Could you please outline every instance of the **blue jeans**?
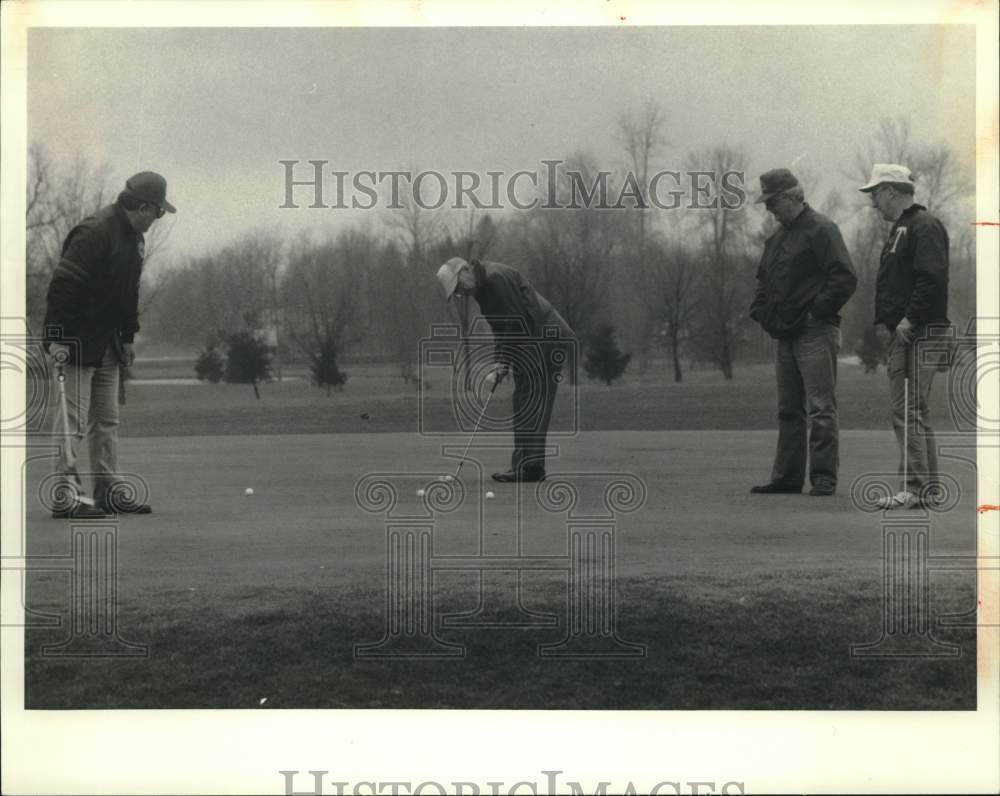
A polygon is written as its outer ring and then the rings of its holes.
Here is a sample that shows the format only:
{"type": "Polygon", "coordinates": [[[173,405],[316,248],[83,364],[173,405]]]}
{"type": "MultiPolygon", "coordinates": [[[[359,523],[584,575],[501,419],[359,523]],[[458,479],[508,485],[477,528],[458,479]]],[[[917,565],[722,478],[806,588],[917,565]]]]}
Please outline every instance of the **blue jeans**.
{"type": "Polygon", "coordinates": [[[887,369],[890,382],[890,396],[893,426],[900,452],[898,470],[903,490],[919,495],[932,482],[936,480],[938,469],[937,449],[934,433],[929,423],[929,397],[935,373],[942,367],[941,351],[928,342],[921,343],[925,338],[918,327],[918,333],[910,343],[902,342],[894,333],[887,352],[887,369]]]}
{"type": "Polygon", "coordinates": [[[771,479],[773,483],[799,488],[804,484],[808,459],[810,483],[814,486],[836,487],[839,462],[839,424],[835,393],[837,370],[837,356],[840,346],[840,331],[837,326],[810,316],[802,331],[794,337],[779,340],[776,358],[779,436],[771,479]]]}
{"type": "Polygon", "coordinates": [[[102,502],[107,491],[113,484],[118,470],[117,451],[119,419],[118,404],[119,362],[113,346],[109,346],[99,367],[65,365],[66,419],[60,406],[55,413],[53,434],[60,447],[56,470],[61,476],[62,482],[78,495],[85,494],[78,466],[79,445],[85,433],[88,441],[90,465],[94,483],[93,494],[95,501],[102,502]]]}

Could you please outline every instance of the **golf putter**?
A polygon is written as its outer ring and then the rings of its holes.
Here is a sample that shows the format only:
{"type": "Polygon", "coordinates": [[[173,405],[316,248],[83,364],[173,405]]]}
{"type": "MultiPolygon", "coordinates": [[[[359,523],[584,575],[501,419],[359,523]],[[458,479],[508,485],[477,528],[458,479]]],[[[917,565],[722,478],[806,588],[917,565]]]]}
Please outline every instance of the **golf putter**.
{"type": "Polygon", "coordinates": [[[470,449],[482,420],[488,408],[491,399],[501,379],[497,378],[493,383],[482,410],[472,432],[468,443],[454,475],[452,480],[458,480],[462,467],[470,449]]]}
{"type": "Polygon", "coordinates": [[[908,437],[909,415],[909,381],[908,377],[904,377],[904,424],[903,447],[903,479],[904,479],[902,491],[907,493],[908,489],[908,437]]]}
{"type": "MultiPolygon", "coordinates": [[[[72,453],[68,411],[68,405],[65,386],[65,375],[63,363],[57,361],[56,365],[57,373],[57,381],[59,388],[59,396],[60,408],[63,430],[63,439],[64,455],[67,462],[70,461],[72,453]]],[[[95,502],[93,498],[78,493],[75,496],[77,501],[89,506],[94,506],[95,502]]]]}

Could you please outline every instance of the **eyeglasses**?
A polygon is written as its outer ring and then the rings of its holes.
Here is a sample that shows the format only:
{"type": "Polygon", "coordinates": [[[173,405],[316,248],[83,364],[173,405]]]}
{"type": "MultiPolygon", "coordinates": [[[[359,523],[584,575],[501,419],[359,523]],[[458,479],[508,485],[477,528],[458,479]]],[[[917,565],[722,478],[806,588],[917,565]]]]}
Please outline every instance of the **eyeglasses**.
{"type": "Polygon", "coordinates": [[[779,194],[779,195],[771,197],[765,201],[765,209],[769,211],[773,210],[777,204],[786,198],[784,195],[779,194]]]}
{"type": "Polygon", "coordinates": [[[872,205],[875,206],[877,205],[877,198],[880,192],[888,188],[888,186],[884,185],[880,185],[870,192],[870,200],[872,205]]]}
{"type": "Polygon", "coordinates": [[[156,206],[156,218],[159,219],[165,215],[166,211],[165,207],[160,206],[156,206]]]}

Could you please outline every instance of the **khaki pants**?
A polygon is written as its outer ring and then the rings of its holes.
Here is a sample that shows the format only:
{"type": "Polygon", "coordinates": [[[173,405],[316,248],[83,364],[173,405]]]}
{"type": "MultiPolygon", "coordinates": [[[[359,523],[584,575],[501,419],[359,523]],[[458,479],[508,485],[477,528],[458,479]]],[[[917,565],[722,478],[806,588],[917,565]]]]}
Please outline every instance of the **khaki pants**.
{"type": "Polygon", "coordinates": [[[929,422],[929,398],[935,374],[945,366],[947,361],[945,352],[927,340],[921,327],[911,343],[903,343],[894,333],[887,352],[887,369],[890,382],[890,395],[893,426],[900,452],[898,469],[903,490],[918,495],[936,480],[938,469],[937,447],[933,430],[929,422]],[[905,474],[904,469],[904,428],[905,432],[905,474]]]}
{"type": "Polygon", "coordinates": [[[91,474],[93,478],[93,498],[99,503],[103,502],[107,492],[114,482],[118,470],[117,453],[119,419],[118,408],[119,362],[113,346],[109,346],[99,367],[64,366],[67,416],[64,422],[62,408],[56,407],[53,433],[60,450],[55,472],[61,475],[63,484],[78,494],[85,494],[78,464],[79,445],[85,433],[88,441],[91,474]]]}

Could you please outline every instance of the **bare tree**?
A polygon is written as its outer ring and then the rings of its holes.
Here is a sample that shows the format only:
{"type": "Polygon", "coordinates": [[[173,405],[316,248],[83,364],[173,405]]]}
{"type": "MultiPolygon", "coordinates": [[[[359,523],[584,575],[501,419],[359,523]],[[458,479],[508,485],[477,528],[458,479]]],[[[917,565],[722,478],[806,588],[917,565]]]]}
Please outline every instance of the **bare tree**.
{"type": "Polygon", "coordinates": [[[948,216],[953,213],[957,204],[973,195],[974,191],[974,181],[968,170],[961,165],[954,149],[942,142],[920,147],[911,158],[911,167],[915,173],[926,206],[931,212],[948,216]]]}
{"type": "Polygon", "coordinates": [[[388,224],[395,232],[403,254],[400,260],[385,260],[379,294],[385,311],[383,315],[383,328],[400,369],[400,374],[407,383],[417,378],[415,367],[419,340],[427,324],[433,290],[437,284],[434,275],[438,263],[432,262],[431,257],[442,231],[441,215],[422,207],[409,197],[402,200],[402,208],[393,212],[388,218],[388,224]]]}
{"type": "Polygon", "coordinates": [[[671,357],[675,382],[681,382],[683,378],[680,355],[682,345],[687,336],[695,310],[699,275],[696,255],[679,243],[668,244],[664,241],[651,240],[648,260],[649,281],[645,285],[645,292],[658,306],[659,312],[654,316],[662,328],[671,357]]]}
{"type": "Polygon", "coordinates": [[[453,243],[455,248],[460,249],[462,257],[468,261],[485,258],[498,239],[500,228],[489,214],[483,214],[476,207],[471,207],[457,227],[453,243]]]}
{"type": "Polygon", "coordinates": [[[360,339],[354,329],[358,315],[360,277],[372,259],[373,241],[361,233],[345,232],[335,240],[318,244],[306,243],[297,247],[290,256],[284,284],[287,299],[288,331],[297,346],[311,361],[314,381],[328,390],[342,385],[337,362],[345,348],[360,339]]]}
{"type": "Polygon", "coordinates": [[[691,211],[695,228],[700,237],[699,259],[702,270],[697,333],[693,336],[701,355],[718,366],[727,380],[733,378],[733,363],[744,332],[746,309],[749,304],[750,258],[746,234],[746,213],[743,207],[729,207],[722,189],[726,175],[745,172],[748,158],[744,151],[725,145],[718,145],[693,154],[688,159],[689,170],[703,174],[698,181],[707,189],[698,200],[701,206],[691,211]]]}
{"type": "Polygon", "coordinates": [[[848,178],[866,181],[875,162],[906,164],[913,153],[911,125],[907,117],[900,116],[895,118],[884,117],[879,120],[879,126],[874,138],[856,152],[852,169],[847,174],[848,178]]]}
{"type": "MultiPolygon", "coordinates": [[[[582,339],[590,334],[608,311],[608,291],[622,247],[624,232],[622,214],[587,206],[571,207],[568,196],[570,188],[564,173],[559,183],[561,209],[536,208],[524,217],[518,230],[524,258],[528,265],[532,283],[558,310],[582,339]]],[[[597,169],[590,157],[578,156],[567,159],[567,171],[575,171],[585,183],[592,184],[598,176],[597,169]]]]}
{"type": "Polygon", "coordinates": [[[618,129],[620,140],[627,157],[629,167],[636,180],[636,188],[640,198],[634,207],[637,230],[636,250],[641,264],[646,239],[648,212],[651,203],[648,194],[650,171],[654,161],[667,143],[663,130],[665,122],[665,114],[660,103],[648,97],[638,112],[622,115],[618,121],[618,129]]]}
{"type": "MultiPolygon", "coordinates": [[[[628,189],[638,195],[632,202],[629,214],[632,223],[626,247],[628,254],[622,263],[622,284],[627,284],[632,289],[628,301],[635,311],[628,314],[632,347],[636,351],[640,373],[644,373],[648,365],[648,357],[659,315],[656,307],[649,303],[648,282],[650,278],[650,269],[647,260],[647,244],[649,236],[649,218],[650,198],[648,193],[650,174],[656,160],[668,142],[663,131],[666,115],[660,103],[652,98],[646,98],[638,110],[623,114],[618,118],[618,134],[620,143],[626,155],[628,189]]],[[[679,360],[675,360],[675,377],[679,370],[679,360]]],[[[660,257],[657,266],[666,262],[660,257]]]]}

